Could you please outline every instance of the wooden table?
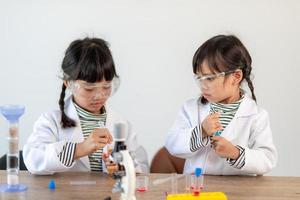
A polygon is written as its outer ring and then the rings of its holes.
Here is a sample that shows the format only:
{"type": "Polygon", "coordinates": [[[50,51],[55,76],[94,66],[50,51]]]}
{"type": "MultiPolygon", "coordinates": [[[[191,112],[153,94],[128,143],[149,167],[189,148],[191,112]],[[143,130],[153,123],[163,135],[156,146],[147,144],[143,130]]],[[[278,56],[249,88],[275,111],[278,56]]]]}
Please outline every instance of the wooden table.
{"type": "MultiPolygon", "coordinates": [[[[112,194],[111,190],[115,182],[111,177],[97,173],[71,172],[73,173],[59,173],[49,176],[41,176],[33,175],[28,172],[22,171],[20,174],[20,182],[27,185],[29,189],[25,192],[15,193],[0,193],[2,200],[23,199],[38,200],[51,199],[55,200],[60,199],[83,199],[87,200],[94,199],[98,199],[102,200],[106,197],[110,196],[114,199],[119,199],[119,194],[112,194]],[[92,185],[71,185],[70,181],[96,181],[96,184],[92,185]],[[51,179],[55,180],[56,184],[56,189],[52,191],[48,189],[48,184],[51,179]]],[[[300,200],[300,177],[277,177],[263,176],[255,177],[233,176],[205,176],[205,185],[204,192],[213,191],[221,191],[225,193],[230,200],[258,200],[300,200]]],[[[170,182],[155,186],[150,186],[149,191],[142,193],[136,193],[136,198],[144,200],[161,200],[165,199],[165,192],[170,191],[170,182]]],[[[170,176],[169,174],[149,174],[150,182],[158,178],[162,178],[170,176]]],[[[184,191],[185,182],[184,178],[178,180],[179,193],[184,191]]],[[[0,171],[0,184],[6,183],[6,171],[0,171]]]]}

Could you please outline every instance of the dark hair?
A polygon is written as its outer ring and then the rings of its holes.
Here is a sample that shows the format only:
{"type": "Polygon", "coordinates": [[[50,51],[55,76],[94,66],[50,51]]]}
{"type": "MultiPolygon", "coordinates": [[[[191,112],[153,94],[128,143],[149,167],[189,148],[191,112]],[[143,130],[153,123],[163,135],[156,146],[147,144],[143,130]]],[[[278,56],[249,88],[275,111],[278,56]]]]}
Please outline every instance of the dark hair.
{"type": "MultiPolygon", "coordinates": [[[[194,55],[193,60],[193,71],[196,75],[199,71],[201,72],[202,65],[205,60],[207,61],[208,65],[212,70],[214,72],[231,71],[229,70],[241,69],[243,73],[243,77],[242,80],[246,80],[250,89],[252,94],[252,98],[256,101],[256,97],[255,97],[253,84],[250,78],[251,73],[252,69],[252,60],[250,54],[242,43],[236,36],[231,35],[225,36],[227,35],[218,35],[211,38],[201,45],[197,50],[194,55]]],[[[202,103],[206,103],[208,102],[202,95],[201,100],[202,103]]]]}
{"type": "MultiPolygon", "coordinates": [[[[71,43],[67,49],[62,63],[63,79],[66,80],[83,80],[91,83],[104,80],[111,81],[115,77],[119,77],[116,73],[114,62],[110,51],[107,42],[102,39],[96,38],[88,38],[88,37],[81,40],[76,40],[71,43]]],[[[76,125],[75,121],[70,118],[65,114],[64,107],[65,102],[64,102],[66,86],[63,83],[62,90],[60,95],[59,104],[62,116],[61,117],[61,123],[63,128],[71,127],[75,127],[76,125]]]]}

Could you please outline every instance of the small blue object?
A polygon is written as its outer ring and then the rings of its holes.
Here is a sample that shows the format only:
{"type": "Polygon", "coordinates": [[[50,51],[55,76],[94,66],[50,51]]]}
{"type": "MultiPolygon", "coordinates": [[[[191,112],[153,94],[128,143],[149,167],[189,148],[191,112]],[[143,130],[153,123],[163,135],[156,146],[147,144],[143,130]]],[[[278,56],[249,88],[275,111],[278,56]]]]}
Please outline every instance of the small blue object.
{"type": "Polygon", "coordinates": [[[214,133],[214,136],[220,136],[221,135],[221,131],[218,131],[214,133]]]}
{"type": "Polygon", "coordinates": [[[53,190],[56,188],[55,181],[54,180],[50,180],[49,184],[48,185],[48,189],[53,190]]]}
{"type": "Polygon", "coordinates": [[[196,177],[199,177],[202,173],[202,168],[197,168],[196,167],[195,172],[196,177]]]}

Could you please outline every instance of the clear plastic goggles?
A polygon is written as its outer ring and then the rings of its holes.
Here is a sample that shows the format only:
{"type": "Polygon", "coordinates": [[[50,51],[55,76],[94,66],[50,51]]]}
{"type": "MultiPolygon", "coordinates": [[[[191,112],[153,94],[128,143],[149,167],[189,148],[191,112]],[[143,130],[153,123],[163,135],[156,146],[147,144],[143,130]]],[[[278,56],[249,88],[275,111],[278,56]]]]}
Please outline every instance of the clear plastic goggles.
{"type": "Polygon", "coordinates": [[[108,98],[114,94],[118,90],[120,83],[120,79],[115,77],[112,81],[108,82],[106,82],[90,83],[82,80],[70,81],[69,82],[69,88],[73,95],[82,97],[84,98],[93,100],[99,98],[108,98]]]}
{"type": "Polygon", "coordinates": [[[212,85],[215,79],[219,77],[228,75],[235,72],[237,70],[229,70],[231,71],[217,73],[215,74],[211,74],[203,76],[200,76],[196,74],[195,76],[194,74],[194,78],[197,84],[200,88],[201,89],[209,89],[212,85]]]}

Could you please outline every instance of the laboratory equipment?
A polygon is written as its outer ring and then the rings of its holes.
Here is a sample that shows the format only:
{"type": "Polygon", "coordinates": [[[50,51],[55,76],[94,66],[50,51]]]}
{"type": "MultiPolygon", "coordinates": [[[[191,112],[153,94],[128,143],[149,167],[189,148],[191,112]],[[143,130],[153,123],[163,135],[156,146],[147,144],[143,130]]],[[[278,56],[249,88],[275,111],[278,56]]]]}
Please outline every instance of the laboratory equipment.
{"type": "Polygon", "coordinates": [[[118,77],[114,77],[112,81],[108,82],[98,82],[92,83],[81,80],[73,80],[69,81],[69,88],[73,95],[76,96],[82,97],[86,99],[93,100],[100,98],[108,98],[114,94],[115,94],[119,87],[120,83],[120,79],[118,77]]]}
{"type": "Polygon", "coordinates": [[[194,196],[194,195],[190,193],[182,194],[171,194],[167,196],[166,200],[227,200],[227,196],[222,192],[204,192],[199,196],[194,196]]]}
{"type": "Polygon", "coordinates": [[[114,177],[117,181],[113,188],[112,192],[121,192],[120,200],[136,200],[135,194],[136,184],[136,177],[134,163],[125,144],[125,141],[127,132],[125,124],[121,123],[116,123],[114,127],[113,133],[115,142],[116,142],[113,154],[114,161],[119,165],[119,170],[115,172],[114,173],[114,177]]]}
{"type": "Polygon", "coordinates": [[[195,176],[192,174],[186,174],[185,177],[185,191],[186,193],[190,193],[194,188],[194,184],[192,178],[192,176],[195,176]]]}
{"type": "Polygon", "coordinates": [[[50,180],[48,185],[48,189],[51,190],[55,190],[56,188],[56,184],[54,180],[50,180]]]}
{"type": "Polygon", "coordinates": [[[197,174],[201,172],[197,172],[194,174],[186,174],[185,179],[185,191],[188,193],[193,193],[195,191],[195,194],[197,194],[197,191],[194,190],[197,188],[199,188],[198,190],[200,189],[201,191],[204,187],[204,176],[202,174],[200,175],[197,174]],[[198,177],[199,176],[201,177],[198,177]]]}
{"type": "MultiPolygon", "coordinates": [[[[208,147],[206,147],[205,152],[205,156],[203,166],[203,175],[206,171],[207,161],[209,156],[209,152],[208,147]]],[[[221,131],[216,131],[214,134],[214,136],[221,136],[221,131]]]]}
{"type": "Polygon", "coordinates": [[[27,186],[19,183],[19,146],[18,148],[19,140],[19,118],[23,115],[25,111],[25,107],[20,105],[7,105],[5,106],[1,106],[0,109],[1,114],[4,116],[9,123],[8,147],[7,160],[7,184],[1,184],[0,187],[0,191],[3,192],[19,192],[27,190],[27,186]]]}
{"type": "Polygon", "coordinates": [[[147,176],[137,176],[136,179],[136,191],[139,192],[144,192],[148,191],[149,179],[149,177],[147,176]]]}
{"type": "MultiPolygon", "coordinates": [[[[188,184],[189,189],[188,188],[187,193],[179,194],[176,190],[172,191],[172,193],[167,195],[167,200],[227,200],[227,199],[226,195],[222,192],[201,192],[202,188],[203,190],[204,181],[201,168],[196,168],[195,171],[195,175],[189,174],[186,175],[186,188],[188,184]],[[188,179],[188,183],[187,182],[188,179]]],[[[177,181],[173,182],[174,177],[173,179],[172,177],[172,184],[177,184],[177,181]]],[[[178,180],[178,178],[175,179],[178,180]]],[[[172,188],[173,190],[173,185],[172,188]]]]}
{"type": "Polygon", "coordinates": [[[177,178],[177,174],[176,173],[172,173],[171,176],[171,194],[177,194],[178,193],[177,184],[178,186],[177,178]]]}
{"type": "Polygon", "coordinates": [[[193,176],[194,178],[194,182],[193,180],[194,184],[193,189],[192,189],[194,197],[195,196],[199,196],[201,191],[203,188],[204,176],[202,174],[202,169],[200,168],[196,168],[195,171],[195,175],[193,176]]]}

